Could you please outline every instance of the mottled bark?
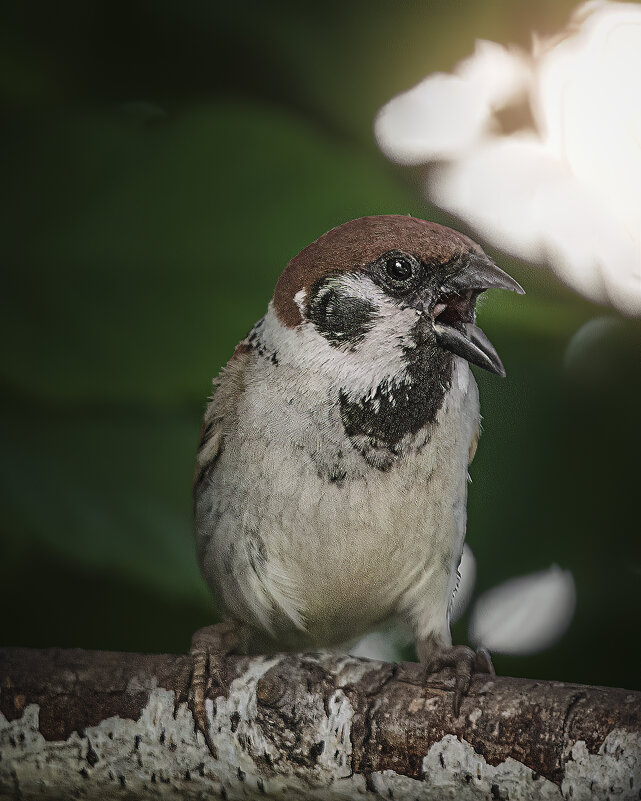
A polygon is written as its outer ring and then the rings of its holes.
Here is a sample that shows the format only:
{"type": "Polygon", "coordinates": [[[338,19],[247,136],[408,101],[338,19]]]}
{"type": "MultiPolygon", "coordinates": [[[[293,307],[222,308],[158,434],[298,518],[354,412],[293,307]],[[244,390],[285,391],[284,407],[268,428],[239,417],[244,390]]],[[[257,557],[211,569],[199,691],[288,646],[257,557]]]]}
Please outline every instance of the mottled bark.
{"type": "Polygon", "coordinates": [[[189,675],[189,657],[57,650],[0,649],[0,799],[240,798],[323,799],[375,798],[396,799],[640,799],[641,795],[641,692],[500,677],[477,676],[457,718],[452,715],[452,680],[446,673],[424,682],[417,664],[390,665],[333,655],[293,655],[264,658],[228,658],[222,686],[209,689],[210,734],[219,754],[214,760],[194,726],[186,701],[185,676],[189,675]]]}

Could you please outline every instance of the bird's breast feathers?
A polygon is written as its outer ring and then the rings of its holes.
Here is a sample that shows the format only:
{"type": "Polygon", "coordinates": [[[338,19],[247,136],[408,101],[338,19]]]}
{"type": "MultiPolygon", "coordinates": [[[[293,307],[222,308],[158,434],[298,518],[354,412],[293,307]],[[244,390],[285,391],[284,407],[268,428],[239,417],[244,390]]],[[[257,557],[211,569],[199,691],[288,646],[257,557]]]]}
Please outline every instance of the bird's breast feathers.
{"type": "MultiPolygon", "coordinates": [[[[478,391],[466,361],[454,357],[447,393],[427,424],[419,426],[415,412],[406,430],[392,425],[395,404],[400,418],[407,417],[412,385],[390,382],[387,394],[353,392],[347,400],[345,387],[328,387],[326,375],[312,370],[295,375],[262,337],[249,355],[235,419],[242,422],[226,430],[224,447],[197,500],[196,520],[203,569],[227,607],[295,647],[306,642],[341,642],[358,635],[394,612],[402,596],[427,570],[447,573],[446,581],[432,583],[436,591],[455,573],[464,539],[467,466],[471,443],[477,434],[479,421],[478,391]],[[367,450],[360,447],[358,436],[375,444],[367,450]],[[352,415],[346,414],[346,403],[353,403],[352,415]]],[[[372,388],[377,377],[370,366],[372,388]]]]}

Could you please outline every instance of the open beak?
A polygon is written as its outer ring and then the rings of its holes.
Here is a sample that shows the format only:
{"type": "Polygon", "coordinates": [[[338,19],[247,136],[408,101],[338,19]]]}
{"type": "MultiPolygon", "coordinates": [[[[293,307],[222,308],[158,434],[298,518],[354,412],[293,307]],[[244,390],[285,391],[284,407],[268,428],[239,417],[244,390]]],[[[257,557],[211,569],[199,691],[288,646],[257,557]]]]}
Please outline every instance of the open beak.
{"type": "Polygon", "coordinates": [[[488,259],[481,257],[474,257],[462,268],[447,280],[438,293],[432,310],[434,332],[440,346],[476,365],[504,377],[506,373],[500,358],[494,347],[482,330],[475,323],[475,302],[480,293],[488,289],[496,288],[514,291],[524,295],[524,289],[510,276],[488,259]]]}

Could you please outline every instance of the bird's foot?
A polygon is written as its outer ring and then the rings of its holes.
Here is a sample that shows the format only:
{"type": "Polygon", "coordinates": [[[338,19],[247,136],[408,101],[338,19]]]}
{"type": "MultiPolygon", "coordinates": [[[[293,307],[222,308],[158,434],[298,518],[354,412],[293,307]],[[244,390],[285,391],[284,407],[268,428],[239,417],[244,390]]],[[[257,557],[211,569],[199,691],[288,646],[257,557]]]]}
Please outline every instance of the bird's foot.
{"type": "Polygon", "coordinates": [[[481,648],[475,651],[466,646],[447,646],[440,643],[434,638],[429,638],[418,643],[417,648],[419,659],[427,674],[435,673],[445,668],[453,668],[455,680],[454,690],[453,707],[455,716],[459,715],[462,701],[469,691],[472,673],[482,673],[496,676],[489,652],[485,649],[481,648]]]}
{"type": "Polygon", "coordinates": [[[188,705],[194,719],[196,731],[200,731],[212,756],[217,760],[217,751],[210,734],[205,702],[208,690],[212,686],[224,687],[223,664],[225,657],[239,648],[242,642],[241,629],[236,621],[227,621],[199,629],[194,634],[191,642],[189,672],[186,681],[188,705]]]}

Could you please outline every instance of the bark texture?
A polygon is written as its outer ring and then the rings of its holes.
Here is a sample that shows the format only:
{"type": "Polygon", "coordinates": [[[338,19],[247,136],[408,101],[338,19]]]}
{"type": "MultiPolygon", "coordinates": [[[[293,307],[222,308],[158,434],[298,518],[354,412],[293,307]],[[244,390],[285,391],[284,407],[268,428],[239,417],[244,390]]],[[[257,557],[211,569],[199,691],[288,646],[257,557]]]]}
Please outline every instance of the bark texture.
{"type": "Polygon", "coordinates": [[[229,657],[221,686],[209,691],[210,732],[219,754],[214,760],[194,726],[186,701],[190,657],[60,650],[0,649],[0,799],[62,798],[97,799],[178,798],[383,799],[636,799],[641,798],[641,692],[510,678],[475,677],[458,717],[452,715],[452,679],[445,673],[425,682],[417,664],[391,665],[335,655],[293,655],[255,658],[229,657]]]}

